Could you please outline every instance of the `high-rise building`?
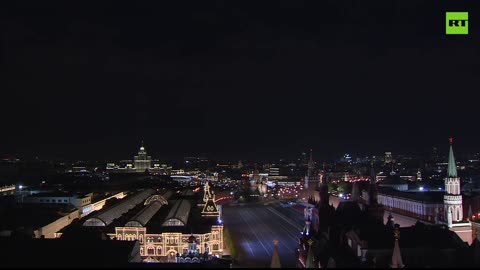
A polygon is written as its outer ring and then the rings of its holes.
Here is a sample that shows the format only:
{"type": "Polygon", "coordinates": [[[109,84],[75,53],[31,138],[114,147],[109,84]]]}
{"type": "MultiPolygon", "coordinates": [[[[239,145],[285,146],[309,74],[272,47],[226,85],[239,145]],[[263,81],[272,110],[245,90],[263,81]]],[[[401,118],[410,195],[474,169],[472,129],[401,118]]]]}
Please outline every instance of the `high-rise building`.
{"type": "Polygon", "coordinates": [[[193,169],[197,169],[204,170],[208,168],[209,162],[208,158],[204,157],[194,157],[190,156],[192,157],[184,157],[184,169],[193,170],[193,169]]]}
{"type": "Polygon", "coordinates": [[[148,156],[142,141],[142,143],[139,151],[137,156],[134,156],[134,167],[136,172],[144,172],[150,169],[151,169],[152,165],[151,164],[151,156],[148,156]]]}
{"type": "Polygon", "coordinates": [[[280,168],[278,167],[270,167],[269,170],[269,174],[267,175],[272,176],[279,176],[280,174],[280,168]]]}
{"type": "Polygon", "coordinates": [[[385,164],[389,164],[391,163],[393,158],[392,157],[392,153],[390,152],[385,152],[385,164]]]}
{"type": "Polygon", "coordinates": [[[431,160],[431,161],[436,162],[440,161],[439,160],[439,156],[437,147],[433,147],[432,149],[431,158],[430,156],[431,160]]]}
{"type": "Polygon", "coordinates": [[[315,169],[315,164],[313,160],[313,149],[310,149],[310,158],[308,164],[308,169],[307,176],[309,180],[313,180],[315,169]]]}

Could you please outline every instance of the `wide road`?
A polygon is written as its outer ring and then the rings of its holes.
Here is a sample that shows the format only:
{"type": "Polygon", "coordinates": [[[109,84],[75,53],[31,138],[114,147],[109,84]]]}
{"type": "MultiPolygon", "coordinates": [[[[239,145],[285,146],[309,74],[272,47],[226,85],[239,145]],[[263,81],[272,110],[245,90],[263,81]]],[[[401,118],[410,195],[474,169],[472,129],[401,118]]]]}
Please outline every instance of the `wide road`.
{"type": "Polygon", "coordinates": [[[224,207],[223,212],[223,219],[225,227],[229,230],[238,253],[238,261],[239,267],[270,267],[272,254],[274,250],[273,241],[275,239],[279,240],[279,254],[282,267],[295,267],[295,250],[298,245],[298,240],[300,236],[301,227],[290,220],[270,206],[258,205],[245,205],[243,206],[232,206],[224,207]]]}

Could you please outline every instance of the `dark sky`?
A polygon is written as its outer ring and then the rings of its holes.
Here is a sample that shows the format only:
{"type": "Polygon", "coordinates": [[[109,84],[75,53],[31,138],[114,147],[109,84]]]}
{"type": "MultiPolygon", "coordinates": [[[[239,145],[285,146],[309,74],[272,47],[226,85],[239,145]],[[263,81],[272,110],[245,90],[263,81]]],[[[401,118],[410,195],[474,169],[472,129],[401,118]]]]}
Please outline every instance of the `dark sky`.
{"type": "Polygon", "coordinates": [[[211,157],[240,158],[292,157],[313,146],[319,156],[334,156],[343,152],[362,153],[429,151],[433,145],[448,149],[447,136],[456,137],[458,151],[480,151],[478,82],[479,72],[480,8],[471,1],[297,1],[134,1],[50,2],[42,1],[2,3],[0,9],[0,26],[1,42],[0,112],[2,116],[0,154],[27,157],[82,159],[130,159],[143,139],[150,154],[162,158],[204,154],[211,157]],[[445,11],[469,11],[470,35],[445,35],[445,11]]]}

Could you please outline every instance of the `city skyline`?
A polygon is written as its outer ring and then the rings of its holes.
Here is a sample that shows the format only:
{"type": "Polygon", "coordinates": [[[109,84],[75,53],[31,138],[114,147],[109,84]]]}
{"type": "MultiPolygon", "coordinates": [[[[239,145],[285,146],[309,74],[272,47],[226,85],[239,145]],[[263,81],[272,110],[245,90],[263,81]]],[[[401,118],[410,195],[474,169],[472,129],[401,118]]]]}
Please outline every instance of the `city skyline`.
{"type": "MultiPolygon", "coordinates": [[[[154,160],[158,160],[162,162],[167,162],[182,163],[188,157],[206,158],[208,160],[234,162],[238,161],[255,162],[288,162],[305,161],[313,153],[313,159],[315,163],[324,162],[336,162],[341,161],[347,154],[351,159],[351,161],[356,162],[358,157],[361,161],[367,158],[383,159],[389,153],[392,157],[394,162],[398,162],[397,158],[402,159],[406,157],[416,160],[421,160],[426,161],[431,160],[435,154],[437,159],[447,158],[447,150],[440,147],[435,146],[429,149],[423,149],[426,151],[405,151],[396,152],[391,150],[378,152],[357,152],[347,151],[341,152],[337,151],[328,155],[317,149],[305,147],[302,151],[298,151],[292,155],[284,155],[265,157],[265,155],[258,155],[247,157],[248,156],[236,155],[224,156],[210,155],[203,153],[189,153],[182,155],[172,155],[168,156],[163,153],[152,152],[150,148],[145,147],[143,139],[136,150],[145,151],[154,160]]],[[[68,158],[61,157],[17,156],[9,154],[2,156],[2,159],[7,160],[17,159],[22,160],[35,160],[68,161],[68,160],[104,162],[128,160],[134,160],[137,156],[120,156],[104,159],[97,157],[88,159],[84,159],[72,157],[68,158]]],[[[470,152],[460,152],[456,153],[460,160],[480,158],[480,152],[470,150],[470,152]]],[[[447,140],[453,140],[452,137],[447,140]]]]}

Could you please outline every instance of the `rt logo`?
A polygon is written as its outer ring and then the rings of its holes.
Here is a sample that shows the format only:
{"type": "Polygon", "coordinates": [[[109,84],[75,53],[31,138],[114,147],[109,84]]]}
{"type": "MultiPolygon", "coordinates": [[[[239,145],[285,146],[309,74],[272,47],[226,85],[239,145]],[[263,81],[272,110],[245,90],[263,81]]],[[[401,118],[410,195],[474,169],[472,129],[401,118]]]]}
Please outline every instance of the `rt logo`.
{"type": "Polygon", "coordinates": [[[467,35],[468,33],[468,12],[446,12],[446,34],[460,34],[467,35]]]}

